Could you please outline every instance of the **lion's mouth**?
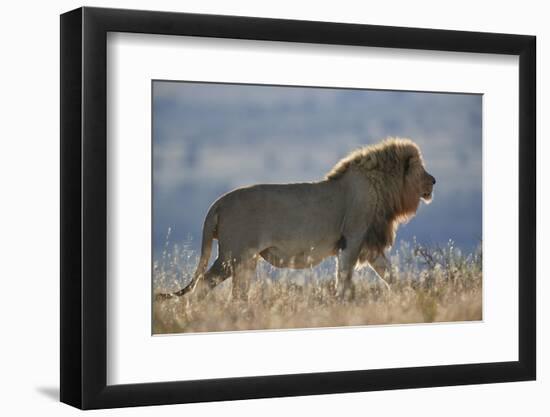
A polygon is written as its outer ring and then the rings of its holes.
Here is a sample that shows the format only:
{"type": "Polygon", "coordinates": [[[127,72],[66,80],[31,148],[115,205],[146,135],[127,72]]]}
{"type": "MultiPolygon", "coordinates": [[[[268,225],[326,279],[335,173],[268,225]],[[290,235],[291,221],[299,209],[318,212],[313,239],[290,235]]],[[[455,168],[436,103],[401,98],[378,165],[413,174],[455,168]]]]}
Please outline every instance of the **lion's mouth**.
{"type": "Polygon", "coordinates": [[[424,202],[429,203],[432,201],[433,193],[431,192],[425,192],[421,194],[421,197],[424,202]]]}

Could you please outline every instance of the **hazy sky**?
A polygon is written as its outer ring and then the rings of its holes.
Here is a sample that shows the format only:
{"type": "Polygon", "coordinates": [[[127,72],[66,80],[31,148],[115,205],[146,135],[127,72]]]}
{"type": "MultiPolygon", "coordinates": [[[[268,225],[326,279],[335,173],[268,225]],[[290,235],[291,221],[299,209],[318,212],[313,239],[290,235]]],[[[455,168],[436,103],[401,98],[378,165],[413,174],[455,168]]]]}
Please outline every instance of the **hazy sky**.
{"type": "Polygon", "coordinates": [[[451,238],[464,250],[471,250],[482,238],[482,95],[474,95],[293,87],[153,81],[153,243],[156,258],[163,246],[168,228],[172,229],[170,241],[177,244],[191,237],[194,248],[198,246],[203,219],[211,203],[223,193],[238,187],[259,183],[281,183],[320,180],[340,158],[360,146],[375,143],[388,136],[409,137],[419,144],[423,153],[427,170],[437,178],[433,203],[429,205],[422,204],[415,218],[398,230],[398,239],[411,240],[415,235],[419,242],[429,245],[444,244],[451,238]]]}

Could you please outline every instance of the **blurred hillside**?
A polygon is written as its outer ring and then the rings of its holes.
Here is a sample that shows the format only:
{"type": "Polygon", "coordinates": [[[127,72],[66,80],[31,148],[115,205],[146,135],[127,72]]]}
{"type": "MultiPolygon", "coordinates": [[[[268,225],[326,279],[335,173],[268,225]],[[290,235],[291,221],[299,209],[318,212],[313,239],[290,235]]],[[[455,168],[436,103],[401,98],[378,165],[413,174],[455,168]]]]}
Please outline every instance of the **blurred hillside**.
{"type": "Polygon", "coordinates": [[[278,183],[320,180],[340,158],[359,146],[374,143],[388,136],[403,136],[415,140],[422,149],[427,169],[438,179],[432,205],[422,205],[416,217],[398,230],[398,240],[410,241],[414,235],[419,243],[429,245],[443,245],[450,239],[469,252],[479,243],[482,233],[482,95],[405,92],[218,84],[155,81],[153,88],[153,117],[154,211],[153,244],[156,259],[164,244],[168,228],[171,228],[170,242],[179,242],[191,239],[191,246],[196,248],[199,242],[203,218],[210,204],[222,194],[235,188],[256,183],[278,183]]]}

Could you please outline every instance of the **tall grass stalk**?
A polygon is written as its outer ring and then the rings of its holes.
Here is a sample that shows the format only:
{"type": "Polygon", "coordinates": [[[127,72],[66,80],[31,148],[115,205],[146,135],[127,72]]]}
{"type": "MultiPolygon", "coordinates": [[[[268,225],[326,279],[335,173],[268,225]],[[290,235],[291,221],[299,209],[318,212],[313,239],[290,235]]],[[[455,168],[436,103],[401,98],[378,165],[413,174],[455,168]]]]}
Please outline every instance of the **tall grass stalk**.
{"type": "MultiPolygon", "coordinates": [[[[335,296],[334,286],[335,266],[334,260],[327,260],[317,267],[303,270],[295,270],[275,268],[263,261],[258,264],[256,280],[251,284],[248,303],[231,301],[231,278],[217,287],[204,299],[199,300],[192,294],[179,298],[153,302],[153,333],[201,332],[370,325],[482,320],[482,253],[481,244],[471,253],[465,254],[450,240],[445,246],[428,248],[414,241],[403,243],[391,253],[390,292],[368,267],[354,273],[355,297],[352,301],[342,301],[335,296]]],[[[174,291],[186,286],[190,281],[199,258],[189,242],[169,245],[169,233],[160,260],[154,262],[153,275],[153,293],[174,291]]]]}

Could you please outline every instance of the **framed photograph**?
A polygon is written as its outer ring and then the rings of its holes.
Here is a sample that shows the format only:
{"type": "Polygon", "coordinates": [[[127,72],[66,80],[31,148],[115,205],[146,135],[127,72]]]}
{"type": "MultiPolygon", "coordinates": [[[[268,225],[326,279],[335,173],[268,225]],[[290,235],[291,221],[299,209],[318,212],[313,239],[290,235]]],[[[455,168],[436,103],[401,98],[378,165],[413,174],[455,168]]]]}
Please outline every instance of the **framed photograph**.
{"type": "Polygon", "coordinates": [[[531,380],[536,376],[535,36],[227,16],[93,8],[84,7],[61,15],[61,401],[82,409],[104,408],[531,380]]]}

